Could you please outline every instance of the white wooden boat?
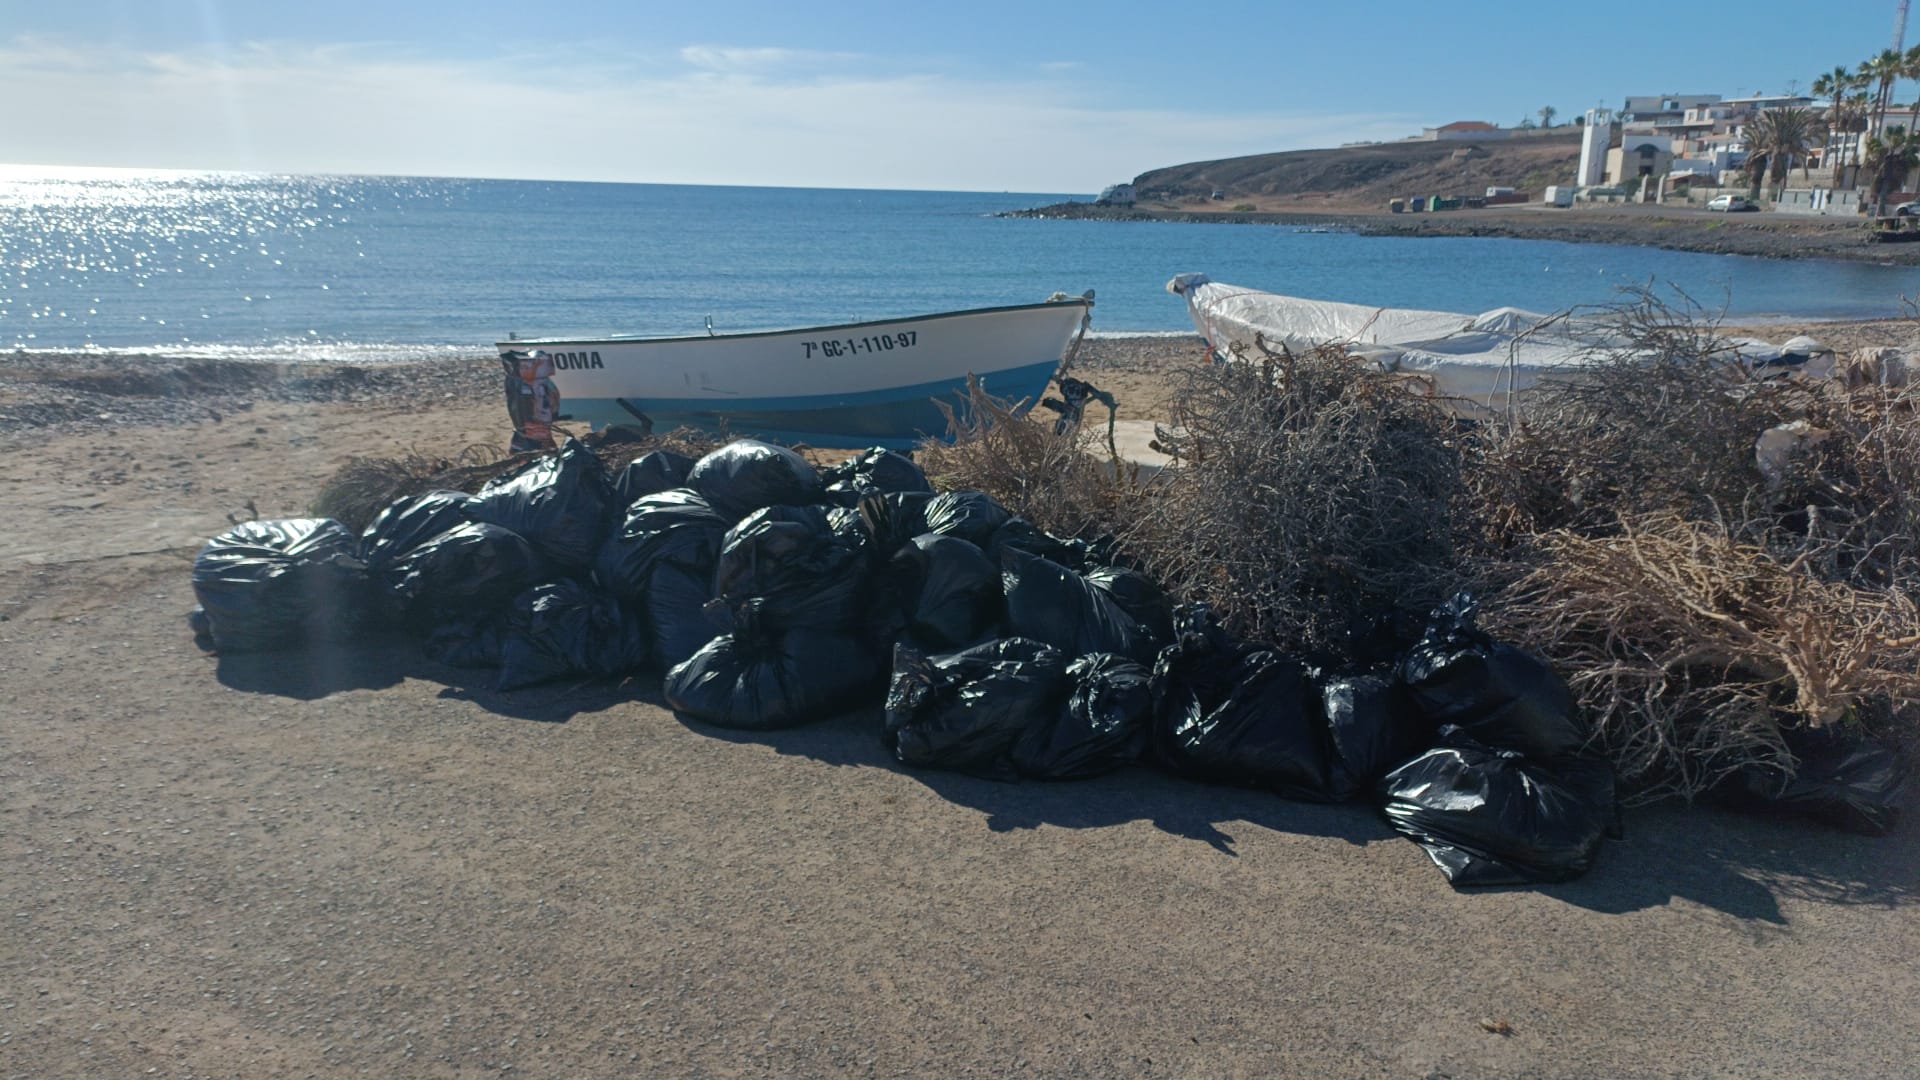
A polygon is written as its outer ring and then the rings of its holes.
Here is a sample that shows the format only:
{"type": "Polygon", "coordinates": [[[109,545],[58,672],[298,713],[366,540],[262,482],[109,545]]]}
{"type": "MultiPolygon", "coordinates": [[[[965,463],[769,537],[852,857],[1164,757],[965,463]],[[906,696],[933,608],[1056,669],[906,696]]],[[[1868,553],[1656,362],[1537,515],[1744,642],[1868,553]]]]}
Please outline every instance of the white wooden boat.
{"type": "Polygon", "coordinates": [[[663,432],[683,425],[827,447],[910,446],[922,437],[944,435],[947,426],[934,401],[963,406],[968,375],[978,376],[989,392],[1006,400],[1037,402],[1068,349],[1089,324],[1093,293],[1054,299],[1041,303],[952,311],[913,317],[773,331],[676,337],[556,338],[517,339],[498,343],[503,359],[540,353],[550,364],[563,418],[593,425],[642,424],[663,432]]]}

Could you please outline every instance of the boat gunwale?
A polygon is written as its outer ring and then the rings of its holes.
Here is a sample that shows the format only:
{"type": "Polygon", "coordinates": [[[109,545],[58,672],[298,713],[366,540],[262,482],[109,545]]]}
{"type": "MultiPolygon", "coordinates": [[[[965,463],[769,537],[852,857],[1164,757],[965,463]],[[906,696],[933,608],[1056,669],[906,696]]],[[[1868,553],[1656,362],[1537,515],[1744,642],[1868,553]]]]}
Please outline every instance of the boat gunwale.
{"type": "Polygon", "coordinates": [[[1082,297],[1071,297],[1063,300],[1051,300],[1025,304],[966,309],[928,314],[774,330],[660,337],[570,338],[555,337],[523,338],[496,342],[496,348],[503,350],[517,349],[526,346],[655,344],[752,339],[857,329],[882,325],[917,322],[984,314],[1071,307],[1092,308],[1096,301],[1082,297]]]}

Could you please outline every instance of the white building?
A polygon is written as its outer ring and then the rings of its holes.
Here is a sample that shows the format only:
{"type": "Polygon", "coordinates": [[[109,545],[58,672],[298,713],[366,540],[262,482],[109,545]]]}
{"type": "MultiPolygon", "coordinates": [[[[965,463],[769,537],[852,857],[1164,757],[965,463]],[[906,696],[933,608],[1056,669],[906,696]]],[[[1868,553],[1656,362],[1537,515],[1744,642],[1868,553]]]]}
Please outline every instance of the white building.
{"type": "Polygon", "coordinates": [[[1610,109],[1596,108],[1585,113],[1585,124],[1582,132],[1580,161],[1576,181],[1578,187],[1593,187],[1601,185],[1604,178],[1608,145],[1611,139],[1614,119],[1610,109]]]}

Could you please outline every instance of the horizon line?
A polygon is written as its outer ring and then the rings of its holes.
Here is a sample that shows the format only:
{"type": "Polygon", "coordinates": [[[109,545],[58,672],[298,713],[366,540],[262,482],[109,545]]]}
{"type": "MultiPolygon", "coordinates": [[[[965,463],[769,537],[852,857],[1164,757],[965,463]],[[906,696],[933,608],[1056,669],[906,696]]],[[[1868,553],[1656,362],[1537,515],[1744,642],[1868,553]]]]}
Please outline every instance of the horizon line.
{"type": "Polygon", "coordinates": [[[1097,197],[1098,191],[1078,192],[1017,191],[1012,189],[853,187],[795,184],[763,184],[728,182],[689,182],[638,180],[617,180],[516,176],[480,176],[446,173],[318,171],[199,167],[96,165],[64,165],[0,161],[0,181],[27,179],[82,179],[86,177],[60,177],[59,173],[118,173],[240,177],[298,177],[356,179],[412,179],[678,187],[707,187],[775,190],[886,192],[951,194],[1060,195],[1097,197]]]}

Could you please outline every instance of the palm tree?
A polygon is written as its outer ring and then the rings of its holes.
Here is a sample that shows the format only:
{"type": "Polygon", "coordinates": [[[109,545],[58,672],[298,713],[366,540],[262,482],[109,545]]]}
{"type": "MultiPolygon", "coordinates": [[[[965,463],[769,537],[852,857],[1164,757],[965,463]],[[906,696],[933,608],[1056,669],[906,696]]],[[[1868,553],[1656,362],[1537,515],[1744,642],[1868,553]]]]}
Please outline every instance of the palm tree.
{"type": "Polygon", "coordinates": [[[1906,56],[1889,48],[1863,64],[1858,74],[1868,80],[1870,84],[1877,83],[1877,90],[1873,98],[1874,129],[1878,130],[1884,119],[1885,113],[1891,101],[1892,91],[1897,80],[1904,74],[1906,56]]]}
{"type": "MultiPolygon", "coordinates": [[[[1867,129],[1868,102],[1864,84],[1856,76],[1847,83],[1851,91],[1844,104],[1845,129],[1850,135],[1861,136],[1867,129]]],[[[1842,167],[1860,165],[1861,141],[1858,137],[1848,139],[1843,148],[1842,167]]]]}
{"type": "MultiPolygon", "coordinates": [[[[1549,105],[1539,109],[1537,114],[1540,118],[1540,126],[1543,128],[1551,128],[1553,125],[1553,120],[1557,114],[1557,110],[1553,107],[1549,105]]],[[[1916,50],[1920,50],[1920,46],[1916,46],[1916,50]]]]}
{"type": "MultiPolygon", "coordinates": [[[[1811,90],[1815,97],[1829,97],[1831,102],[1826,119],[1831,131],[1846,132],[1846,93],[1851,81],[1851,73],[1843,66],[1838,66],[1830,72],[1818,76],[1813,82],[1811,90]]],[[[1837,186],[1843,178],[1845,147],[1843,142],[1832,164],[1834,181],[1837,186]]]]}
{"type": "Polygon", "coordinates": [[[1903,125],[1893,125],[1884,131],[1869,138],[1866,144],[1864,168],[1870,180],[1869,191],[1875,216],[1881,215],[1886,197],[1902,188],[1908,176],[1920,162],[1920,138],[1909,134],[1903,125]]]}
{"type": "MultiPolygon", "coordinates": [[[[1765,173],[1773,179],[1776,197],[1784,182],[1795,158],[1799,158],[1803,166],[1803,175],[1807,175],[1806,160],[1812,144],[1824,132],[1820,122],[1811,110],[1794,107],[1763,110],[1747,125],[1747,138],[1750,164],[1758,157],[1764,156],[1766,163],[1765,173]]],[[[1750,175],[1757,185],[1759,173],[1750,169],[1750,175]]]]}

